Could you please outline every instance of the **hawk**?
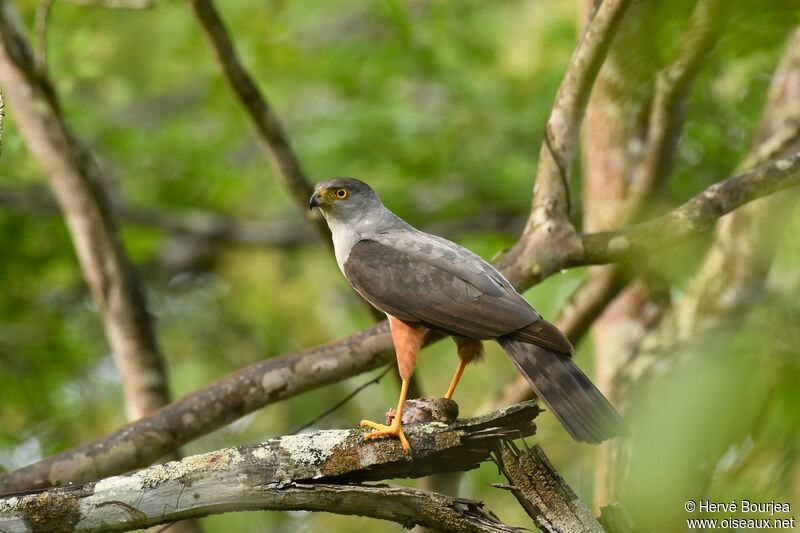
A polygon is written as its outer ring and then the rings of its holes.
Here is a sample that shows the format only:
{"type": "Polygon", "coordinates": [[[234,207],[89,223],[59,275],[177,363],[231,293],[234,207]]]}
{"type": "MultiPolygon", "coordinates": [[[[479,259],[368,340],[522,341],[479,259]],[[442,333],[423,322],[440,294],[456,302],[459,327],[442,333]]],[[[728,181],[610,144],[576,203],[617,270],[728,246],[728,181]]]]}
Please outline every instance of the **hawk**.
{"type": "Polygon", "coordinates": [[[389,426],[365,420],[360,425],[373,428],[364,440],[389,435],[399,438],[406,453],[411,449],[402,429],[402,413],[410,379],[426,330],[433,329],[451,335],[456,342],[459,364],[445,397],[451,398],[466,366],[483,358],[483,340],[494,339],[499,343],[539,397],[575,440],[594,443],[628,433],[627,427],[618,413],[571,359],[574,347],[556,327],[545,320],[512,286],[496,268],[477,255],[450,241],[414,228],[385,207],[377,194],[364,182],[351,178],[333,178],[318,183],[310,200],[310,209],[319,208],[331,231],[337,263],[347,280],[359,294],[388,317],[402,383],[396,415],[389,426]]]}

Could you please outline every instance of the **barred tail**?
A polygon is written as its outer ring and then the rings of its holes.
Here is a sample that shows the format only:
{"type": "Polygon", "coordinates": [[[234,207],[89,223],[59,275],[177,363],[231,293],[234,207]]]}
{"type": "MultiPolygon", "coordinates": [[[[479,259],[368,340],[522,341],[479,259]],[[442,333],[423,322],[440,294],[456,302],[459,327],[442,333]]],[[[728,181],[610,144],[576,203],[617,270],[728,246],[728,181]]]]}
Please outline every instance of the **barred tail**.
{"type": "Polygon", "coordinates": [[[569,356],[505,336],[497,339],[500,344],[540,398],[575,440],[593,443],[598,443],[617,436],[628,436],[630,432],[627,426],[615,409],[575,364],[569,356]]]}

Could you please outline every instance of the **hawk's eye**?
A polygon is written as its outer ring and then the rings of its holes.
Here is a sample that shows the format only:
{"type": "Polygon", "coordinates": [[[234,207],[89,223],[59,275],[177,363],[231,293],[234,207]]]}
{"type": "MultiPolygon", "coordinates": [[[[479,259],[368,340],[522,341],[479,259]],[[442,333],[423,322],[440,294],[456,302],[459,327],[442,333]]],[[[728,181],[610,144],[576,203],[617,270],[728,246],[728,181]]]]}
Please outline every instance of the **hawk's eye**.
{"type": "Polygon", "coordinates": [[[334,193],[337,199],[344,199],[348,197],[349,193],[348,189],[344,188],[339,188],[334,193]]]}

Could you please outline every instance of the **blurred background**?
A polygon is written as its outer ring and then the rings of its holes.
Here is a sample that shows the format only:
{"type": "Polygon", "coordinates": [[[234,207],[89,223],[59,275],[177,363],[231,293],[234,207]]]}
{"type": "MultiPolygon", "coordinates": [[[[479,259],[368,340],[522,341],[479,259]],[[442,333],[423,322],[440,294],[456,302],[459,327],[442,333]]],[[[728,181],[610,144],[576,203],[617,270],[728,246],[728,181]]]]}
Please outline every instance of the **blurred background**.
{"type": "MultiPolygon", "coordinates": [[[[167,365],[172,396],[176,399],[252,362],[336,340],[371,324],[373,319],[347,285],[332,256],[273,173],[253,127],[223,79],[187,3],[165,2],[146,10],[101,9],[54,2],[47,27],[47,68],[67,120],[97,158],[119,215],[123,241],[143,283],[167,365]],[[211,217],[255,223],[272,242],[244,243],[172,231],[164,220],[203,221],[211,217]]],[[[304,169],[314,182],[337,175],[367,180],[393,211],[420,229],[441,234],[490,259],[515,243],[529,211],[542,130],[579,34],[585,5],[564,0],[330,2],[230,0],[218,6],[244,63],[280,117],[304,169]]],[[[756,256],[756,278],[724,295],[738,256],[707,273],[707,250],[717,233],[624,266],[647,289],[632,309],[618,298],[577,346],[577,363],[607,391],[634,429],[634,441],[618,454],[573,442],[550,414],[540,415],[536,437],[563,477],[590,507],[620,500],[643,530],[682,529],[685,499],[787,501],[800,506],[800,220],[790,193],[762,214],[742,253],[756,256]],[[720,294],[711,308],[669,314],[699,286],[720,294]],[[607,369],[605,358],[619,358],[623,377],[607,369]],[[739,302],[734,319],[725,314],[730,298],[739,302]],[[697,326],[710,316],[714,327],[697,326]]],[[[93,299],[85,286],[64,222],[54,208],[42,167],[24,146],[8,102],[0,163],[0,469],[11,470],[112,431],[126,422],[119,380],[93,299]]],[[[725,8],[723,25],[688,93],[685,121],[669,175],[638,217],[652,218],[740,169],[751,157],[771,84],[800,16],[794,3],[742,1],[725,8]]],[[[590,217],[593,204],[607,202],[587,185],[615,141],[634,157],[643,150],[633,140],[645,130],[657,73],[680,53],[695,2],[634,2],[599,82],[606,92],[593,99],[571,189],[573,221],[580,230],[614,226],[590,217]],[[602,115],[616,105],[619,117],[602,115]],[[636,133],[614,131],[629,124],[636,133]]],[[[263,440],[292,431],[372,377],[365,374],[262,409],[185,447],[187,454],[263,440]]],[[[249,512],[202,519],[204,530],[347,531],[362,524],[400,531],[400,525],[326,514],[249,512]]],[[[517,375],[515,368],[495,344],[487,344],[487,363],[467,370],[455,397],[463,417],[485,413],[517,375]]],[[[459,496],[481,500],[506,523],[532,526],[513,496],[486,483],[503,481],[492,463],[457,479],[459,496]]],[[[378,419],[397,399],[398,383],[390,373],[313,428],[353,428],[361,418],[378,419]]],[[[445,340],[422,351],[415,375],[423,395],[442,396],[456,365],[454,344],[445,340]]],[[[551,321],[593,268],[574,268],[551,277],[524,294],[551,321]]],[[[17,2],[22,21],[32,29],[38,2],[17,2]]]]}

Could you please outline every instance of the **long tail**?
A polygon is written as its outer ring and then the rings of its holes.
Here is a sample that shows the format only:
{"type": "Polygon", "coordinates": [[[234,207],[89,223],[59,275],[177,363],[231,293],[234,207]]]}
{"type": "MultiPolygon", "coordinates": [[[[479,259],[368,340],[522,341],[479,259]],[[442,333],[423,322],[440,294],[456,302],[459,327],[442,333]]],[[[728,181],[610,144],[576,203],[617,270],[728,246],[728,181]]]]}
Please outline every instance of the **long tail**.
{"type": "Polygon", "coordinates": [[[497,340],[529,383],[538,396],[547,406],[575,440],[593,443],[598,443],[617,436],[626,436],[630,434],[628,427],[614,408],[603,395],[581,371],[568,355],[557,352],[505,336],[497,340]]]}

